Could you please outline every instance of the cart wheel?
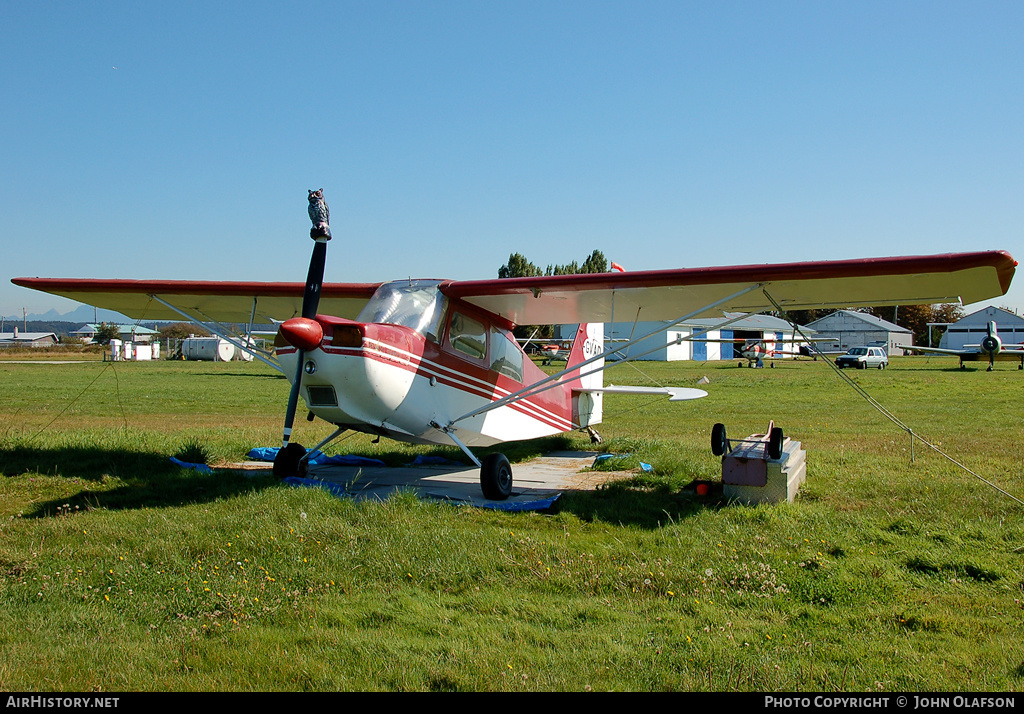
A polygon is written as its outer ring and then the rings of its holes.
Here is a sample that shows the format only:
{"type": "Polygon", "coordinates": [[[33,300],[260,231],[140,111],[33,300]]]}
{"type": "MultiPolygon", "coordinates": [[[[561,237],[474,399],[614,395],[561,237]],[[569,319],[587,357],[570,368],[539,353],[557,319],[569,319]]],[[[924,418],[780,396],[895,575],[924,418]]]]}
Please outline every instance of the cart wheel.
{"type": "Polygon", "coordinates": [[[768,452],[769,458],[776,460],[781,458],[784,438],[783,431],[781,428],[776,427],[771,429],[769,437],[768,452]]]}
{"type": "Polygon", "coordinates": [[[728,444],[725,425],[721,423],[717,423],[713,425],[711,436],[711,447],[712,451],[715,456],[721,456],[726,453],[728,444]]]}

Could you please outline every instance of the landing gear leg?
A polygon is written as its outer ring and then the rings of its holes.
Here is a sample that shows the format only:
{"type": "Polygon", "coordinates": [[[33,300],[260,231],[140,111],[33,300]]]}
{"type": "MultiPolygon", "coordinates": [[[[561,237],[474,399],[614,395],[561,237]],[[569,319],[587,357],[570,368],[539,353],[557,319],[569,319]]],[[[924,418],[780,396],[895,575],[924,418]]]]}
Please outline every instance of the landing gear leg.
{"type": "Polygon", "coordinates": [[[586,430],[591,440],[591,444],[600,444],[603,440],[599,433],[594,430],[593,427],[587,426],[586,430]]]}
{"type": "Polygon", "coordinates": [[[480,480],[484,497],[490,500],[505,500],[512,494],[512,472],[507,457],[499,453],[489,454],[482,463],[472,452],[455,434],[453,429],[449,427],[443,427],[436,423],[432,422],[432,426],[446,434],[480,469],[480,480]]]}

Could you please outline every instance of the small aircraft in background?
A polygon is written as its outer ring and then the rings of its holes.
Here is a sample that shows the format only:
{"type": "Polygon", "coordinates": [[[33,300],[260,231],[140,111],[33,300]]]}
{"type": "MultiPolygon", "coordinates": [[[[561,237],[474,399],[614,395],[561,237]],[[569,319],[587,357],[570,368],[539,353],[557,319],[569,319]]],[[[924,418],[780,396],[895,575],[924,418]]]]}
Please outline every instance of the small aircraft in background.
{"type": "MultiPolygon", "coordinates": [[[[823,341],[834,342],[834,338],[805,338],[783,339],[776,338],[774,339],[748,340],[734,346],[734,353],[746,361],[748,366],[762,368],[764,359],[772,360],[769,365],[774,368],[774,359],[805,356],[816,359],[817,355],[813,349],[807,345],[809,341],[823,341]],[[785,344],[798,345],[797,351],[788,351],[775,348],[769,348],[767,344],[785,344]]],[[[739,361],[738,366],[743,367],[745,362],[739,361]]]]}
{"type": "Polygon", "coordinates": [[[308,419],[322,418],[337,429],[310,451],[319,450],[349,429],[418,444],[455,444],[479,467],[484,497],[501,501],[512,493],[512,471],[506,456],[492,452],[480,462],[471,449],[577,430],[590,431],[602,420],[602,396],[607,393],[662,394],[679,401],[707,396],[701,389],[603,385],[604,359],[686,320],[706,316],[723,320],[714,330],[735,321],[722,315],[725,310],[753,313],[775,310],[984,300],[1004,295],[1017,266],[1010,254],[999,251],[928,256],[530,277],[461,281],[407,279],[383,283],[323,283],[327,248],[331,236],[321,192],[309,192],[313,248],[306,283],[15,278],[12,282],[141,319],[156,320],[186,318],[239,345],[225,324],[281,321],[273,351],[255,355],[285,374],[291,384],[284,422],[283,444],[274,462],[275,475],[304,475],[309,452],[290,438],[300,395],[308,408],[308,419]],[[578,324],[565,369],[548,376],[528,358],[510,332],[515,325],[578,324]],[[662,326],[605,352],[603,327],[614,320],[657,320],[662,326]]]}
{"type": "Polygon", "coordinates": [[[739,357],[738,366],[742,367],[746,365],[752,368],[763,368],[765,359],[771,360],[769,365],[774,369],[774,360],[802,356],[816,359],[817,353],[808,344],[815,341],[835,342],[834,338],[829,337],[785,338],[772,337],[752,338],[698,338],[691,339],[695,342],[715,342],[733,345],[734,356],[739,357]],[[798,345],[797,351],[790,351],[779,349],[774,345],[798,345]]]}
{"type": "Polygon", "coordinates": [[[568,361],[571,347],[571,342],[564,342],[560,343],[548,343],[542,346],[538,351],[543,357],[543,364],[551,364],[553,361],[560,360],[568,361]]]}
{"type": "Polygon", "coordinates": [[[961,349],[953,349],[929,347],[909,346],[902,349],[916,352],[952,355],[959,357],[961,369],[965,369],[964,361],[977,361],[988,360],[989,364],[986,371],[993,372],[995,360],[1019,362],[1017,370],[1024,370],[1024,344],[1004,344],[998,334],[997,325],[995,321],[988,321],[986,333],[979,344],[967,344],[961,349]]]}
{"type": "Polygon", "coordinates": [[[553,340],[549,338],[536,339],[532,338],[516,338],[525,353],[540,356],[544,365],[549,365],[555,360],[567,361],[570,353],[573,341],[572,339],[559,339],[553,340]]]}

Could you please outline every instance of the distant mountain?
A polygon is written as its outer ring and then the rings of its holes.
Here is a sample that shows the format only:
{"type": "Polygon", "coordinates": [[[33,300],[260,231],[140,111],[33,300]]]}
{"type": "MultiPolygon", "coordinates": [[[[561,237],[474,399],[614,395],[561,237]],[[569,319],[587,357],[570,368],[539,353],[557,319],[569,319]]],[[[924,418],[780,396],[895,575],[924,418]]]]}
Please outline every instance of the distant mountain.
{"type": "Polygon", "coordinates": [[[111,322],[120,324],[133,323],[134,321],[119,313],[110,310],[96,309],[87,305],[81,305],[73,311],[63,314],[58,313],[54,308],[42,314],[33,313],[26,316],[18,315],[3,317],[5,324],[17,324],[22,326],[25,319],[29,321],[54,322],[72,322],[77,323],[76,328],[86,323],[103,322],[111,322]]]}

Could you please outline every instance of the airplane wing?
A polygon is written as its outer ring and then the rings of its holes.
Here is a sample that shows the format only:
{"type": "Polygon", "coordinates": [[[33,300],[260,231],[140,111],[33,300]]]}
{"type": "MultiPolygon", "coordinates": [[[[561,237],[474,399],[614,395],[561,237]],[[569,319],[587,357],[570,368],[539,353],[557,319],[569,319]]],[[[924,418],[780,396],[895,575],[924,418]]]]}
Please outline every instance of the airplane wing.
{"type": "MultiPolygon", "coordinates": [[[[517,324],[567,324],[590,322],[673,320],[682,317],[712,316],[725,310],[753,313],[774,309],[769,294],[785,309],[803,309],[960,301],[966,304],[1006,294],[1017,263],[1007,252],[993,251],[945,255],[682,269],[446,282],[440,287],[445,294],[465,300],[517,324]]],[[[134,319],[175,320],[183,315],[162,303],[167,302],[200,321],[247,322],[255,309],[256,321],[283,320],[300,314],[304,284],[284,283],[14,278],[13,283],[122,313],[134,319]]],[[[323,283],[319,308],[320,313],[354,318],[379,284],[323,283]]]]}
{"type": "Polygon", "coordinates": [[[981,354],[981,349],[953,349],[929,347],[909,346],[899,346],[905,351],[951,355],[960,356],[976,355],[981,354]]]}
{"type": "Polygon", "coordinates": [[[628,272],[448,282],[442,285],[442,291],[502,316],[515,324],[565,324],[591,322],[675,320],[682,317],[713,316],[725,310],[753,313],[775,309],[768,293],[785,309],[804,309],[904,304],[928,304],[959,301],[966,304],[1003,295],[1009,287],[1017,262],[1005,251],[992,251],[943,255],[628,272]]]}
{"type": "MultiPolygon", "coordinates": [[[[253,316],[255,307],[255,323],[282,321],[301,314],[304,286],[302,282],[251,282],[111,280],[32,278],[16,278],[11,281],[17,285],[63,296],[82,303],[119,312],[134,319],[159,320],[180,320],[185,316],[163,303],[168,303],[201,322],[248,323],[253,316]]],[[[354,319],[380,284],[335,284],[323,283],[319,308],[320,313],[354,319]]]]}

